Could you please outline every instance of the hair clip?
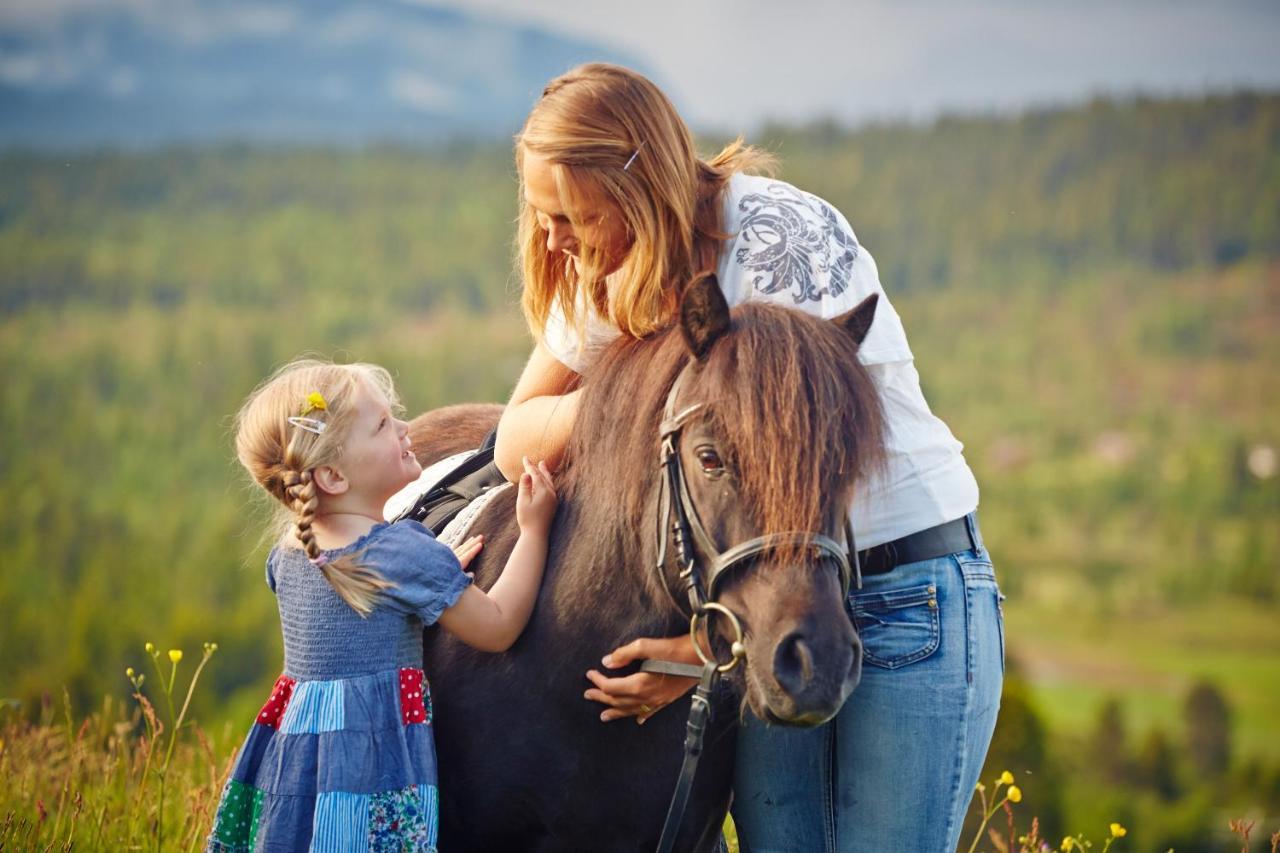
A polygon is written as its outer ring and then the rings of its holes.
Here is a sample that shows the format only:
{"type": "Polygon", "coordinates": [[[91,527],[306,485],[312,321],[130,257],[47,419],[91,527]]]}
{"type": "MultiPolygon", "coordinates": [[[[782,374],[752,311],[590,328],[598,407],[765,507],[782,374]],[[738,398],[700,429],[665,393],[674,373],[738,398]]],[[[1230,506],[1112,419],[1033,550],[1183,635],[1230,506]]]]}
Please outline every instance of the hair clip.
{"type": "Polygon", "coordinates": [[[299,412],[299,416],[305,416],[313,411],[322,410],[327,410],[327,402],[322,394],[318,392],[311,392],[304,400],[299,412]]]}
{"type": "Polygon", "coordinates": [[[308,560],[316,567],[321,567],[327,564],[329,560],[328,555],[322,553],[317,556],[308,560]]]}
{"type": "Polygon", "coordinates": [[[635,150],[624,166],[622,171],[628,171],[629,168],[636,159],[647,143],[647,141],[642,141],[638,147],[635,150]]]}
{"type": "Polygon", "coordinates": [[[292,416],[287,418],[289,424],[317,435],[322,435],[327,427],[327,423],[313,418],[300,416],[292,416]]]}

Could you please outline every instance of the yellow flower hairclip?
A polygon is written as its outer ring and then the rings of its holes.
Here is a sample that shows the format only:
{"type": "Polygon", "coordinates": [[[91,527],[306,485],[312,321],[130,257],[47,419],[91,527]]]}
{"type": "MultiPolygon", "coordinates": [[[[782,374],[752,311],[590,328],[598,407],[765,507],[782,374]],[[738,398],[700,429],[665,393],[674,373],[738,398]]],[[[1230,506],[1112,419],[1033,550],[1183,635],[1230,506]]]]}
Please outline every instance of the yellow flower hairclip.
{"type": "Polygon", "coordinates": [[[311,392],[305,399],[298,415],[303,416],[307,416],[310,412],[320,410],[327,410],[327,402],[321,393],[317,392],[311,392]]]}

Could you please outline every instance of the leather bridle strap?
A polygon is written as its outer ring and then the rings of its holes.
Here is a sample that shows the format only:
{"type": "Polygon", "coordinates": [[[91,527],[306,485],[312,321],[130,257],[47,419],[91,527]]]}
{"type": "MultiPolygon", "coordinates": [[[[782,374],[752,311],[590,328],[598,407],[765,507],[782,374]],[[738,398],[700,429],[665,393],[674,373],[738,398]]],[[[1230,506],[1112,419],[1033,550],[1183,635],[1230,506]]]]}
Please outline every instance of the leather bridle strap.
{"type": "Polygon", "coordinates": [[[667,813],[657,849],[658,853],[671,853],[685,809],[703,747],[706,726],[710,717],[712,691],[718,674],[715,662],[702,666],[700,681],[692,697],[684,744],[684,758],[674,793],[667,813]]]}

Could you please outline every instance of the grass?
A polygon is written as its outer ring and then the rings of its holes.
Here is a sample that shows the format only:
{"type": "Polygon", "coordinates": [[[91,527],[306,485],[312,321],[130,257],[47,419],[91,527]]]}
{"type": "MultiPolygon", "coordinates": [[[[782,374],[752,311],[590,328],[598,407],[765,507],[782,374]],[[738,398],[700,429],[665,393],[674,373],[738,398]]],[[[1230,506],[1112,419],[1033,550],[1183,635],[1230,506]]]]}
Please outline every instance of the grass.
{"type": "Polygon", "coordinates": [[[1234,709],[1235,756],[1280,762],[1280,743],[1274,736],[1280,713],[1280,625],[1273,606],[1221,600],[1172,612],[1155,609],[1108,617],[1089,610],[1071,611],[1032,599],[1006,602],[1006,646],[1013,665],[1020,666],[1032,685],[1051,732],[1087,733],[1103,701],[1114,695],[1121,700],[1133,741],[1157,726],[1172,735],[1182,730],[1182,702],[1189,687],[1199,679],[1209,679],[1221,689],[1234,709]]]}
{"type": "Polygon", "coordinates": [[[133,686],[136,703],[131,706],[107,697],[100,709],[76,723],[69,694],[64,688],[60,716],[46,696],[38,722],[28,720],[17,709],[6,705],[0,718],[0,851],[17,850],[197,850],[209,832],[222,783],[230,771],[229,749],[217,750],[203,731],[185,722],[190,702],[204,668],[218,647],[206,642],[204,653],[185,685],[178,686],[182,650],[169,650],[167,667],[159,650],[147,642],[146,651],[153,662],[151,688],[144,688],[148,675],[128,667],[124,673],[133,686]]]}

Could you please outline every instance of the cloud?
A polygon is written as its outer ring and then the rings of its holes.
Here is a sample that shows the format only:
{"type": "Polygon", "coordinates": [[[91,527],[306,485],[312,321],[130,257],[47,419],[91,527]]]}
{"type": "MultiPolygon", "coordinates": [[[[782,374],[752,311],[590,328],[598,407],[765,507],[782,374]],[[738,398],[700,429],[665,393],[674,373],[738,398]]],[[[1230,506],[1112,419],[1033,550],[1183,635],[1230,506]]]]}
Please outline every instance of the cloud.
{"type": "Polygon", "coordinates": [[[440,113],[450,111],[458,102],[458,95],[454,90],[422,74],[406,70],[401,70],[393,74],[388,84],[388,90],[392,97],[414,110],[429,113],[440,113]]]}
{"type": "Polygon", "coordinates": [[[929,117],[943,110],[1002,110],[1085,98],[1098,92],[1183,92],[1242,85],[1280,87],[1280,5],[1271,0],[1242,0],[1213,4],[1189,0],[967,0],[796,0],[784,5],[770,0],[648,0],[645,4],[568,0],[545,5],[520,0],[438,0],[445,5],[507,22],[528,24],[616,46],[650,63],[680,110],[695,124],[734,130],[748,128],[767,118],[806,120],[822,114],[851,122],[875,118],[929,117]]]}

